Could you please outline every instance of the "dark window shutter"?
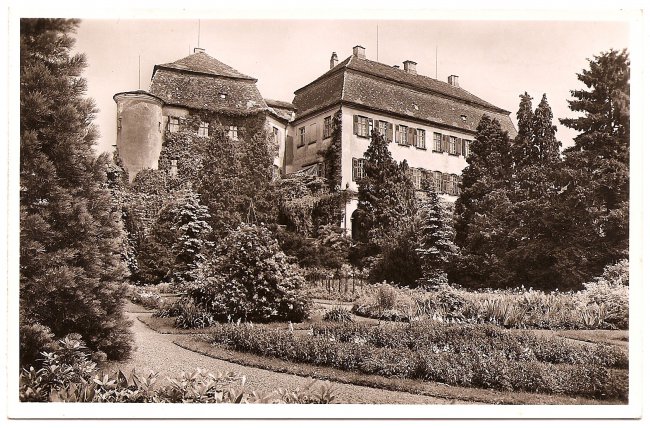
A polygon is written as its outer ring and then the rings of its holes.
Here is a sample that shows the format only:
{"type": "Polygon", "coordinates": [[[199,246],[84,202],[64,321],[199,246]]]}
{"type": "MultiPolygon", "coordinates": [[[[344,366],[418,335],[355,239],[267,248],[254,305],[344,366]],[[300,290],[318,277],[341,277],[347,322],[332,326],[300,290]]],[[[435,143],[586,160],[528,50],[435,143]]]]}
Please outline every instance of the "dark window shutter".
{"type": "Polygon", "coordinates": [[[406,129],[408,129],[408,137],[407,142],[408,140],[408,145],[414,146],[415,144],[415,129],[410,127],[406,129]]]}
{"type": "Polygon", "coordinates": [[[374,120],[374,129],[378,131],[376,132],[379,132],[379,120],[374,120]]]}
{"type": "Polygon", "coordinates": [[[461,154],[462,150],[462,141],[460,138],[456,138],[456,154],[459,155],[461,154]]]}
{"type": "Polygon", "coordinates": [[[353,115],[353,133],[354,135],[358,135],[359,134],[358,123],[358,115],[353,115]]]}
{"type": "Polygon", "coordinates": [[[447,135],[443,135],[442,138],[442,152],[449,152],[449,136],[447,135]]]}
{"type": "Polygon", "coordinates": [[[387,126],[387,138],[388,142],[392,142],[393,140],[393,125],[392,123],[388,123],[387,126]]]}
{"type": "Polygon", "coordinates": [[[370,136],[372,135],[373,125],[373,121],[371,118],[367,118],[367,126],[368,136],[370,136]]]}
{"type": "Polygon", "coordinates": [[[466,140],[462,140],[462,154],[465,158],[466,154],[466,140]]]}

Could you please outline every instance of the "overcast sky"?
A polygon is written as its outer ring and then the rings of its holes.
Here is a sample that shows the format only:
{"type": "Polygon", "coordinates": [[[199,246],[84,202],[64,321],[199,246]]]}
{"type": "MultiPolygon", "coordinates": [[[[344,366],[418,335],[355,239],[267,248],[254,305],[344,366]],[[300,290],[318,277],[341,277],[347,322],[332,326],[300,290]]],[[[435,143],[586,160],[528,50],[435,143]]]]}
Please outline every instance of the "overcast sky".
{"type": "Polygon", "coordinates": [[[78,31],[76,50],[86,53],[89,65],[86,71],[90,96],[95,99],[100,111],[96,119],[101,135],[98,151],[110,151],[115,141],[115,104],[112,97],[117,92],[140,89],[148,90],[154,65],[175,61],[186,56],[199,44],[210,55],[242,72],[258,79],[258,88],[265,98],[292,101],[294,91],[310,82],[328,70],[331,53],[336,51],[340,60],[347,58],[356,44],[365,46],[367,58],[391,65],[401,64],[406,59],[416,61],[418,73],[436,78],[436,46],[437,50],[437,78],[445,82],[449,74],[458,74],[460,86],[489,102],[512,112],[511,117],[515,123],[520,94],[527,90],[534,98],[533,105],[537,105],[543,93],[547,94],[563,146],[571,145],[575,133],[559,124],[557,118],[575,115],[566,107],[571,89],[582,88],[575,75],[587,66],[587,58],[606,50],[629,48],[630,25],[614,13],[611,20],[553,20],[537,21],[435,20],[430,13],[427,20],[394,20],[378,19],[356,20],[234,20],[195,19],[173,20],[111,20],[84,19],[78,31]]]}

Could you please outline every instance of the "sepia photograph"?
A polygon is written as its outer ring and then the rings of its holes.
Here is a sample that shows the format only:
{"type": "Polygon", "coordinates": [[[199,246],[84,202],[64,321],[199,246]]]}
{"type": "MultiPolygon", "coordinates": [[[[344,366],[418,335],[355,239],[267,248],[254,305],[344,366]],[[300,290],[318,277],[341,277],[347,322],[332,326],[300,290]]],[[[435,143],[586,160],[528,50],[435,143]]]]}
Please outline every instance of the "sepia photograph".
{"type": "Polygon", "coordinates": [[[217,2],[194,9],[166,5],[150,9],[56,8],[13,5],[9,10],[9,119],[7,171],[7,403],[9,418],[541,418],[552,417],[641,418],[642,250],[643,81],[645,19],[642,8],[517,10],[437,8],[422,2],[398,11],[394,3],[323,9],[278,4],[276,9],[217,2]]]}

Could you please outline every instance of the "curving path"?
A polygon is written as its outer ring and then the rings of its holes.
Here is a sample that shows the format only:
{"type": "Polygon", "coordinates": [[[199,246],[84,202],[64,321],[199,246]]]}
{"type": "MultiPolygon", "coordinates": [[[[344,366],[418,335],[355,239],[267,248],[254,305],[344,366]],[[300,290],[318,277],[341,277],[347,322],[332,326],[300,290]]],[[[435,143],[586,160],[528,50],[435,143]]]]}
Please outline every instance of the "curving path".
{"type": "MultiPolygon", "coordinates": [[[[130,373],[134,368],[140,373],[147,373],[152,370],[159,373],[161,379],[168,377],[175,377],[183,371],[187,372],[192,371],[199,367],[214,373],[233,371],[246,376],[246,386],[262,392],[269,392],[279,388],[293,389],[299,386],[305,386],[311,381],[304,377],[244,366],[202,355],[182,348],[172,342],[181,335],[165,334],[160,334],[151,329],[136,318],[140,314],[133,312],[127,312],[127,316],[133,321],[133,327],[134,337],[137,348],[130,359],[124,362],[110,364],[103,369],[110,371],[120,368],[124,373],[130,373]]],[[[452,404],[458,402],[444,399],[340,383],[330,382],[334,387],[336,402],[345,403],[384,404],[452,404]]]]}

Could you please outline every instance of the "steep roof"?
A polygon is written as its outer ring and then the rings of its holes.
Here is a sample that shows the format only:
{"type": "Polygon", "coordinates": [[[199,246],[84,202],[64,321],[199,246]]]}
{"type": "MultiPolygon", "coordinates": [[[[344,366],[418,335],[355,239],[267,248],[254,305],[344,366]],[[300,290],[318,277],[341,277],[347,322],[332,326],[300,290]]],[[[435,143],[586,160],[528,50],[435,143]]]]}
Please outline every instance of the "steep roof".
{"type": "Polygon", "coordinates": [[[275,115],[281,119],[288,122],[291,121],[295,114],[296,108],[293,104],[288,102],[270,99],[264,99],[269,108],[268,110],[275,115]]]}
{"type": "Polygon", "coordinates": [[[257,79],[246,75],[208,55],[204,52],[198,52],[171,63],[156,65],[154,67],[152,78],[155,76],[157,70],[162,68],[167,69],[177,70],[218,76],[252,80],[257,81],[257,79]]]}
{"type": "Polygon", "coordinates": [[[294,104],[297,108],[297,118],[301,118],[321,109],[343,102],[355,104],[372,109],[454,127],[474,132],[482,115],[486,114],[497,119],[513,138],[516,132],[508,111],[493,105],[461,88],[426,76],[407,73],[406,71],[366,59],[350,56],[313,82],[295,92],[294,104]]]}
{"type": "Polygon", "coordinates": [[[151,83],[150,92],[154,95],[164,100],[166,104],[180,106],[195,109],[234,114],[247,114],[264,110],[268,108],[256,85],[256,79],[245,75],[202,52],[198,52],[173,63],[155,65],[151,83]]]}

